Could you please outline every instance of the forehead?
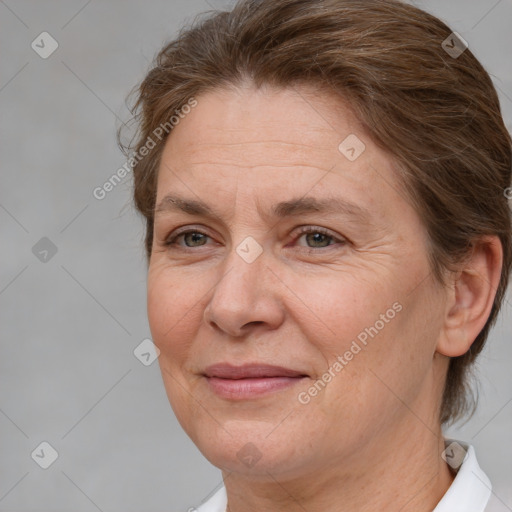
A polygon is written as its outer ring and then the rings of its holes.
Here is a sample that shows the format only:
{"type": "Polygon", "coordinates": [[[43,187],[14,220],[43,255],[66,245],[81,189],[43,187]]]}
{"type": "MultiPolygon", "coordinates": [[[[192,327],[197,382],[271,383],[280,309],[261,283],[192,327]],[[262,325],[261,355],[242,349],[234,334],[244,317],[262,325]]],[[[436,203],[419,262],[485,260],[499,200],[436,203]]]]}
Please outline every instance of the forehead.
{"type": "Polygon", "coordinates": [[[348,106],[338,97],[326,90],[320,90],[304,85],[278,89],[267,86],[259,89],[247,85],[239,88],[217,89],[200,95],[197,99],[198,104],[172,131],[165,147],[177,157],[200,158],[202,153],[208,151],[210,156],[230,154],[234,157],[254,158],[261,164],[275,165],[280,163],[281,157],[288,163],[292,150],[298,161],[310,158],[325,160],[340,157],[338,144],[351,133],[358,133],[360,138],[368,138],[348,106]],[[194,124],[193,131],[185,129],[190,124],[194,124]]]}
{"type": "Polygon", "coordinates": [[[278,188],[294,196],[313,187],[329,195],[335,189],[346,190],[352,198],[359,199],[367,204],[382,201],[371,192],[371,185],[380,179],[381,196],[385,196],[382,186],[392,187],[388,194],[395,195],[399,189],[391,157],[375,146],[346,102],[332,92],[302,85],[283,89],[267,87],[256,89],[248,86],[210,91],[196,97],[197,105],[173,129],[167,140],[161,160],[157,193],[157,203],[171,188],[194,193],[211,192],[210,188],[225,189],[236,187],[240,193],[244,187],[253,194],[260,192],[264,195],[278,188]]]}

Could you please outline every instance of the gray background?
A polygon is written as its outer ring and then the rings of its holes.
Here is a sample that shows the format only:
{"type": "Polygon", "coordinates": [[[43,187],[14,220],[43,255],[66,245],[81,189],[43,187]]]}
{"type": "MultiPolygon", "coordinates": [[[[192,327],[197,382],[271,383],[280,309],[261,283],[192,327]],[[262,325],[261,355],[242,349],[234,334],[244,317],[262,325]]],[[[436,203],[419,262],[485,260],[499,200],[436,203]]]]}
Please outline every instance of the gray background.
{"type": "MultiPolygon", "coordinates": [[[[131,87],[140,81],[156,51],[188,20],[204,10],[229,6],[224,0],[134,1],[28,1],[0,0],[0,46],[2,53],[0,80],[1,154],[0,223],[1,228],[0,311],[1,341],[0,376],[0,511],[183,511],[202,502],[221,482],[220,472],[209,464],[181,430],[167,402],[157,363],[146,367],[132,354],[136,346],[150,335],[146,317],[143,225],[130,206],[130,182],[127,178],[100,202],[91,194],[125,162],[115,143],[115,131],[120,121],[130,118],[123,102],[131,87]],[[49,469],[41,469],[29,455],[44,440],[57,450],[59,457],[49,469]],[[44,60],[31,47],[31,42],[45,30],[60,44],[56,52],[44,60]],[[57,247],[57,253],[40,262],[31,249],[44,236],[57,247]]],[[[493,483],[497,510],[512,510],[512,390],[511,381],[512,339],[511,293],[479,365],[481,403],[477,414],[465,425],[447,433],[474,444],[481,464],[493,483]]],[[[512,127],[512,0],[449,1],[427,0],[415,3],[445,20],[467,40],[472,50],[488,69],[499,91],[507,124],[512,127]]]]}

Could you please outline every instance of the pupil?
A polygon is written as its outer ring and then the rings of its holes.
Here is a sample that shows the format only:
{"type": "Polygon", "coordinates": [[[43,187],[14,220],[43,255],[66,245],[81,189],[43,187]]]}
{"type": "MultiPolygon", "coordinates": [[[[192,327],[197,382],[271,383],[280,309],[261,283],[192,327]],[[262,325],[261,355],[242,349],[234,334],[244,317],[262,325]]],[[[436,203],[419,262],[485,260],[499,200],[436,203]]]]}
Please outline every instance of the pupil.
{"type": "Polygon", "coordinates": [[[185,236],[188,237],[188,241],[192,243],[191,244],[187,243],[187,245],[201,245],[201,243],[197,244],[195,243],[197,242],[201,242],[202,240],[203,235],[200,233],[189,233],[185,236]]]}
{"type": "Polygon", "coordinates": [[[328,242],[326,235],[325,235],[321,233],[311,233],[307,235],[307,238],[309,238],[308,243],[311,242],[315,246],[325,246],[326,244],[321,243],[327,240],[328,242]]]}

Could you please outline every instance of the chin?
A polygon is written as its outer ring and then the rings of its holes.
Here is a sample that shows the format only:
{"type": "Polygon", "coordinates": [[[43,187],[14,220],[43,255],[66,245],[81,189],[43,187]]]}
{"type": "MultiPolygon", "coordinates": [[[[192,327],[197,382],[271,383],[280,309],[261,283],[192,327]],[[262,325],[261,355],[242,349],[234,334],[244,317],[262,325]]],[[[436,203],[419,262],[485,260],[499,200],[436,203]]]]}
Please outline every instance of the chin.
{"type": "Polygon", "coordinates": [[[304,468],[309,463],[304,460],[308,455],[301,452],[305,446],[311,447],[310,443],[301,443],[287,429],[269,434],[274,427],[266,422],[246,420],[242,421],[238,420],[225,422],[221,425],[212,426],[211,421],[194,431],[188,433],[203,455],[215,466],[224,471],[249,475],[253,478],[261,477],[261,480],[268,480],[272,476],[301,474],[300,468],[304,468]]]}

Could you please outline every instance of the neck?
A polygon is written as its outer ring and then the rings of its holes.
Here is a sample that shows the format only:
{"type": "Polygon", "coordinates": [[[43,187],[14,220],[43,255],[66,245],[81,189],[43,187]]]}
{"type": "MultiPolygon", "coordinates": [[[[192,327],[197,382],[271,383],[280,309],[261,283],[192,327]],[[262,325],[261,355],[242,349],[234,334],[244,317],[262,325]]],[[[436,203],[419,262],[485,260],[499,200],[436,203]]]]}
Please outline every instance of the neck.
{"type": "Polygon", "coordinates": [[[247,512],[257,510],[269,512],[287,511],[330,512],[365,512],[378,510],[382,512],[431,512],[443,496],[453,481],[453,475],[440,455],[445,448],[440,426],[434,429],[427,426],[410,413],[409,421],[403,423],[403,428],[369,443],[355,455],[324,466],[324,470],[305,473],[299,477],[289,478],[284,475],[273,475],[271,469],[265,472],[268,476],[267,480],[255,479],[249,475],[232,472],[223,474],[228,500],[228,512],[247,512]]]}

